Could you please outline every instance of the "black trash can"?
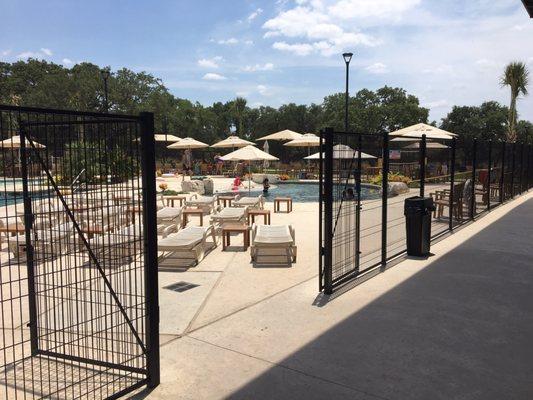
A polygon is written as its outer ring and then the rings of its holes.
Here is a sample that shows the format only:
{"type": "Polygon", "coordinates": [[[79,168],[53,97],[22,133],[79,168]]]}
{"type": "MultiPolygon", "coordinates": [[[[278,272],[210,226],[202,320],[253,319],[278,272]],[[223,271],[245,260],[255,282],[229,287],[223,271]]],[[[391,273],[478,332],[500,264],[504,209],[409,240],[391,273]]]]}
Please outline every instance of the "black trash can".
{"type": "Polygon", "coordinates": [[[406,220],[407,254],[411,256],[424,256],[428,255],[430,250],[431,228],[431,212],[435,210],[432,198],[415,196],[405,199],[404,206],[404,213],[406,220]]]}

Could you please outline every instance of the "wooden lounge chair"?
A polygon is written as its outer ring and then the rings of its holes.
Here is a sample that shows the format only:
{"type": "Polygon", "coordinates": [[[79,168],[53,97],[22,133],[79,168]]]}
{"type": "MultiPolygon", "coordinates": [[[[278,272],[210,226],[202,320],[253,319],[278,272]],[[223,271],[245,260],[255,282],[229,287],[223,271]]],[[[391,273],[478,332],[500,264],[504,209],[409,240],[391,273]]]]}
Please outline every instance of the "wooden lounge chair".
{"type": "Polygon", "coordinates": [[[263,209],[264,207],[264,197],[262,194],[256,197],[240,197],[240,195],[237,195],[233,204],[236,207],[247,207],[263,209]]]}
{"type": "MultiPolygon", "coordinates": [[[[271,225],[258,225],[254,224],[252,228],[252,236],[251,257],[252,261],[257,261],[259,250],[280,250],[287,256],[289,265],[293,262],[296,262],[297,254],[297,249],[295,239],[295,231],[291,225],[281,225],[277,226],[271,225]]],[[[274,256],[269,252],[268,256],[274,256]]]]}
{"type": "Polygon", "coordinates": [[[158,241],[158,250],[164,253],[159,258],[160,261],[171,259],[177,259],[181,260],[188,259],[193,259],[197,264],[202,261],[208,248],[207,238],[210,234],[213,240],[213,244],[216,248],[217,243],[216,239],[215,232],[212,226],[205,227],[193,226],[189,226],[158,241]],[[178,255],[178,257],[173,256],[178,255]]]}
{"type": "MultiPolygon", "coordinates": [[[[440,190],[429,194],[433,199],[434,204],[436,208],[434,212],[434,218],[438,219],[443,217],[445,207],[450,207],[450,194],[451,194],[449,189],[440,190]]],[[[451,202],[452,208],[452,213],[454,217],[458,220],[462,220],[463,210],[463,194],[465,182],[461,182],[454,184],[453,198],[451,202]]]]}

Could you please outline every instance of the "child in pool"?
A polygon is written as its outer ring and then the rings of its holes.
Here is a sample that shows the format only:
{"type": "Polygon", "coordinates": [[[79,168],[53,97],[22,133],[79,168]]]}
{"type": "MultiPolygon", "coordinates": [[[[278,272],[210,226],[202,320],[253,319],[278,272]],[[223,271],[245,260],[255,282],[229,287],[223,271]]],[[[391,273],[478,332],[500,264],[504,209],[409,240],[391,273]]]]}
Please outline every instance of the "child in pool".
{"type": "Polygon", "coordinates": [[[266,176],[263,181],[263,193],[266,194],[268,193],[268,190],[270,186],[269,181],[269,180],[266,176]]]}

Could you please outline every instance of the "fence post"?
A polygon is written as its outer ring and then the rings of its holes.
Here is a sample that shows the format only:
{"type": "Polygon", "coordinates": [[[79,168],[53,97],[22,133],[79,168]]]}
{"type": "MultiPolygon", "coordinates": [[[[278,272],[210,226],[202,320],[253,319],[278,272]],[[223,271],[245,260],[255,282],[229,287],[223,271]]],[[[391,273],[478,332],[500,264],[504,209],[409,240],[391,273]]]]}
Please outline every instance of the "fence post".
{"type": "Polygon", "coordinates": [[[523,174],[524,154],[524,146],[523,142],[520,146],[520,176],[519,191],[521,195],[523,192],[523,174]]]}
{"type": "Polygon", "coordinates": [[[383,149],[382,182],[382,207],[381,248],[381,263],[383,269],[386,265],[387,259],[387,228],[388,208],[388,184],[389,162],[389,137],[388,133],[384,133],[383,138],[383,149]]]}
{"type": "Polygon", "coordinates": [[[357,272],[359,272],[360,264],[360,255],[361,253],[360,248],[361,214],[361,191],[362,169],[362,134],[358,134],[358,146],[357,150],[358,154],[357,165],[356,188],[357,197],[356,218],[356,246],[355,250],[356,260],[356,264],[357,272]]]}
{"type": "Polygon", "coordinates": [[[476,178],[476,174],[477,152],[477,139],[474,139],[473,144],[472,170],[472,184],[470,204],[470,219],[473,220],[475,215],[476,201],[476,192],[475,188],[476,178]]]}
{"type": "Polygon", "coordinates": [[[506,141],[502,142],[502,148],[501,167],[500,182],[499,187],[500,185],[499,196],[499,203],[502,204],[504,200],[504,181],[505,169],[506,144],[505,142],[506,141]]]}
{"type": "Polygon", "coordinates": [[[486,186],[487,194],[487,210],[490,211],[491,207],[491,192],[492,162],[492,140],[489,140],[488,145],[488,163],[487,184],[487,188],[486,186]]]}
{"type": "Polygon", "coordinates": [[[512,145],[512,154],[511,173],[511,199],[514,198],[515,193],[514,188],[514,176],[515,164],[516,142],[513,142],[512,145]]]}
{"type": "Polygon", "coordinates": [[[323,176],[324,144],[324,130],[320,130],[319,163],[319,254],[319,292],[323,290],[324,286],[324,268],[323,261],[324,255],[323,229],[323,214],[324,188],[323,176]]]}
{"type": "Polygon", "coordinates": [[[158,284],[158,264],[156,204],[155,159],[154,118],[154,113],[140,112],[141,148],[143,199],[143,213],[144,235],[145,261],[144,277],[145,281],[146,313],[145,320],[147,359],[148,387],[156,387],[160,382],[160,359],[159,336],[159,307],[158,284]]]}
{"type": "Polygon", "coordinates": [[[25,233],[26,260],[28,280],[28,298],[29,316],[30,346],[32,357],[38,354],[38,330],[37,328],[38,320],[37,306],[35,288],[35,276],[34,251],[31,239],[31,232],[33,221],[32,207],[28,184],[28,164],[27,166],[28,157],[26,143],[26,129],[19,120],[21,148],[20,149],[21,169],[23,192],[24,223],[25,233]]]}
{"type": "Polygon", "coordinates": [[[324,266],[325,288],[325,294],[332,294],[332,246],[333,234],[332,230],[333,218],[333,128],[326,128],[324,132],[325,137],[324,166],[324,222],[325,226],[324,235],[324,266]]]}
{"type": "Polygon", "coordinates": [[[420,178],[420,196],[423,197],[425,193],[425,188],[426,162],[425,164],[426,158],[426,135],[424,134],[423,133],[422,138],[420,145],[420,174],[419,172],[420,178]]]}
{"type": "Polygon", "coordinates": [[[455,184],[455,174],[456,152],[456,139],[454,136],[452,139],[452,145],[451,149],[452,153],[451,155],[450,174],[450,188],[449,209],[449,230],[452,231],[453,229],[453,203],[455,184]]]}

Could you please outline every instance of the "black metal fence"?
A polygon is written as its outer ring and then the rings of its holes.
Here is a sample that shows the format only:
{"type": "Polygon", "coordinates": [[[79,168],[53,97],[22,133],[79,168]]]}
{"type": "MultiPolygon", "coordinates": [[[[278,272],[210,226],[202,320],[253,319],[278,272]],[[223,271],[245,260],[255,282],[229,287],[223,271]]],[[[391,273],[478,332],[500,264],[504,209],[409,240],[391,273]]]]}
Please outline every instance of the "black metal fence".
{"type": "Polygon", "coordinates": [[[406,233],[404,211],[404,199],[414,195],[432,196],[437,209],[432,214],[432,238],[436,238],[477,217],[533,187],[533,146],[523,144],[461,139],[429,140],[424,136],[418,139],[342,132],[327,129],[321,132],[320,209],[320,289],[328,293],[354,279],[382,271],[389,261],[406,252],[406,233]]]}
{"type": "Polygon", "coordinates": [[[128,116],[0,106],[0,305],[0,398],[18,399],[37,398],[116,398],[144,385],[156,386],[159,381],[157,254],[155,215],[155,173],[153,115],[128,116]]]}

